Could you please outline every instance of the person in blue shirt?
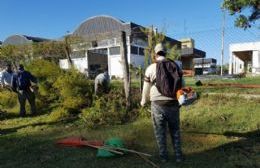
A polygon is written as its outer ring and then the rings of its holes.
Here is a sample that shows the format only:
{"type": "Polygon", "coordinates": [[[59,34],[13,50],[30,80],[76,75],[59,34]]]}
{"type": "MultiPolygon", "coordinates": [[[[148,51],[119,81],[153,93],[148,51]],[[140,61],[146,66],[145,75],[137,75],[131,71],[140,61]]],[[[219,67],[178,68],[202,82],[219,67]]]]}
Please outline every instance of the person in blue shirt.
{"type": "Polygon", "coordinates": [[[31,110],[31,114],[34,115],[36,114],[35,94],[35,89],[33,88],[37,88],[37,79],[29,72],[24,70],[24,66],[23,65],[19,65],[18,71],[13,75],[12,82],[12,89],[18,94],[18,98],[20,106],[20,116],[23,117],[25,116],[26,112],[25,106],[26,102],[27,99],[29,103],[31,110]]]}

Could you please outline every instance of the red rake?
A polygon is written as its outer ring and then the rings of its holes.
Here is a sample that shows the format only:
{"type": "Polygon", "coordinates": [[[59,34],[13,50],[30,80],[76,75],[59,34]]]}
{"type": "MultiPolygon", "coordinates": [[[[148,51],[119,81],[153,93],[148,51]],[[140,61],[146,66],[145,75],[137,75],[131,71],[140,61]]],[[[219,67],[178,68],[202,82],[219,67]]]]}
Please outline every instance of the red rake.
{"type": "Polygon", "coordinates": [[[106,147],[104,147],[104,142],[99,140],[91,140],[93,141],[86,140],[82,139],[84,138],[78,137],[67,137],[69,138],[62,139],[57,141],[56,143],[59,145],[71,147],[83,147],[87,146],[98,149],[103,149],[108,151],[111,152],[118,154],[123,155],[123,153],[112,149],[110,149],[106,147]]]}
{"type": "Polygon", "coordinates": [[[91,141],[87,140],[89,141],[83,139],[82,137],[67,137],[69,138],[62,139],[57,141],[56,143],[60,145],[74,147],[83,147],[87,145],[85,144],[87,144],[99,147],[104,145],[104,142],[100,140],[95,140],[91,141]]]}
{"type": "Polygon", "coordinates": [[[142,155],[148,156],[152,156],[149,154],[148,154],[129,149],[116,147],[104,146],[104,142],[100,140],[94,140],[88,141],[90,140],[84,140],[83,138],[79,137],[67,137],[69,138],[62,139],[57,141],[56,143],[59,145],[73,147],[83,147],[88,146],[93,148],[107,150],[107,151],[122,155],[125,153],[121,152],[120,152],[116,150],[126,151],[128,152],[137,154],[148,163],[152,165],[153,167],[158,168],[160,167],[142,155]]]}

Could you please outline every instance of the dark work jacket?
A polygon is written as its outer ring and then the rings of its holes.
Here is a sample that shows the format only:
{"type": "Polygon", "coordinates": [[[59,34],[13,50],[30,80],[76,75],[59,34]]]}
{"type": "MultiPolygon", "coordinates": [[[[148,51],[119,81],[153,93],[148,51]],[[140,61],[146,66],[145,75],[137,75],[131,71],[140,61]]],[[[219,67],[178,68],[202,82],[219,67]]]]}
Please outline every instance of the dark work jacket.
{"type": "Polygon", "coordinates": [[[12,81],[12,85],[11,85],[13,90],[19,90],[18,83],[18,75],[23,74],[24,78],[29,81],[28,84],[27,88],[25,89],[29,89],[30,85],[31,87],[31,82],[36,83],[37,83],[37,79],[29,72],[24,70],[19,70],[18,72],[13,75],[12,81]]]}

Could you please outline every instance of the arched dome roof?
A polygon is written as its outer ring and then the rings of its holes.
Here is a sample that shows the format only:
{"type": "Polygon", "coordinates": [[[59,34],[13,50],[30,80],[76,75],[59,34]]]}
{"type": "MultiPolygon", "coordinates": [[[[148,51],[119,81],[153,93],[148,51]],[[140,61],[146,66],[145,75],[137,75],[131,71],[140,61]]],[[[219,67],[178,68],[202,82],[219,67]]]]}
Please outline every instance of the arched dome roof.
{"type": "Polygon", "coordinates": [[[34,42],[40,42],[47,41],[47,39],[37,37],[33,37],[24,35],[12,35],[8,37],[3,41],[3,45],[21,45],[28,44],[34,42]]]}
{"type": "Polygon", "coordinates": [[[31,41],[26,38],[25,36],[21,35],[12,35],[8,37],[3,41],[3,45],[16,45],[29,44],[31,41]]]}
{"type": "Polygon", "coordinates": [[[98,16],[92,17],[83,22],[74,32],[73,34],[79,36],[93,36],[93,34],[100,34],[112,32],[116,32],[125,30],[128,24],[124,23],[124,22],[113,17],[109,16],[101,15],[103,16],[98,16]]]}

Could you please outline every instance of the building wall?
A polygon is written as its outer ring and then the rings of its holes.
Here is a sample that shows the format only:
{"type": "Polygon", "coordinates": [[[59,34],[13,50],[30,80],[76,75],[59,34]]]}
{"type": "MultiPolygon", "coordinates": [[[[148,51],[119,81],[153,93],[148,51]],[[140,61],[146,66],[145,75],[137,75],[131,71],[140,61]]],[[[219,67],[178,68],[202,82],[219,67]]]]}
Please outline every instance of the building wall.
{"type": "Polygon", "coordinates": [[[73,59],[73,63],[78,70],[83,73],[87,73],[86,72],[88,68],[88,62],[86,58],[80,58],[76,59],[73,59]]]}
{"type": "Polygon", "coordinates": [[[114,56],[109,56],[109,62],[108,60],[109,68],[109,73],[111,77],[113,76],[122,78],[123,76],[122,66],[121,61],[121,55],[112,55],[114,56]]]}
{"type": "MultiPolygon", "coordinates": [[[[72,59],[73,64],[75,67],[76,68],[81,72],[84,73],[86,73],[87,68],[88,70],[88,64],[86,56],[85,58],[76,58],[72,59]]],[[[69,64],[67,59],[61,59],[60,58],[59,63],[60,68],[65,69],[69,69],[69,67],[70,69],[69,64]]]]}
{"type": "Polygon", "coordinates": [[[245,65],[246,66],[244,61],[238,58],[235,54],[235,52],[252,51],[252,74],[260,74],[260,42],[250,42],[248,43],[243,43],[231,44],[229,47],[229,53],[230,57],[229,64],[229,74],[236,74],[243,73],[244,69],[245,65]]]}
{"type": "Polygon", "coordinates": [[[259,74],[260,74],[260,49],[259,47],[259,51],[253,51],[252,58],[252,73],[259,74]]]}
{"type": "Polygon", "coordinates": [[[234,59],[234,74],[236,74],[243,73],[244,69],[244,62],[242,60],[235,56],[234,59]]]}
{"type": "MultiPolygon", "coordinates": [[[[144,66],[144,53],[140,54],[139,48],[146,48],[148,44],[147,43],[147,35],[142,32],[143,26],[138,25],[134,23],[128,22],[127,23],[117,19],[110,16],[106,16],[102,15],[103,16],[97,16],[89,18],[85,21],[74,31],[73,35],[79,36],[86,40],[88,44],[77,45],[78,49],[87,51],[90,50],[102,49],[106,48],[108,52],[107,53],[107,62],[110,76],[123,77],[123,71],[121,63],[122,63],[121,58],[121,53],[117,51],[111,54],[110,50],[111,51],[119,50],[111,47],[120,47],[121,43],[121,33],[123,30],[126,34],[127,54],[128,63],[136,67],[144,66]],[[138,47],[138,52],[131,52],[135,49],[132,50],[131,46],[138,47]]],[[[181,48],[181,42],[180,42],[169,37],[166,37],[165,41],[169,42],[173,45],[178,45],[178,48],[181,48]]],[[[65,68],[69,68],[68,67],[64,60],[61,60],[60,65],[65,68]]],[[[76,62],[78,67],[80,67],[81,63],[76,62]]]]}
{"type": "MultiPolygon", "coordinates": [[[[97,41],[97,47],[90,47],[89,50],[99,49],[103,49],[106,48],[107,50],[107,61],[109,74],[111,77],[113,76],[121,78],[123,77],[123,71],[121,62],[121,57],[120,52],[117,54],[111,54],[110,50],[114,47],[120,47],[120,43],[119,39],[115,38],[111,38],[113,39],[104,39],[100,41],[97,41]]],[[[130,42],[129,37],[127,37],[127,54],[128,62],[131,64],[135,67],[144,66],[144,55],[141,55],[139,48],[145,48],[147,44],[148,43],[140,39],[133,39],[131,43],[130,42]],[[132,54],[131,51],[131,46],[134,46],[138,48],[138,50],[137,54],[132,54]]],[[[87,55],[86,53],[84,60],[82,59],[84,58],[74,58],[72,59],[75,66],[80,72],[84,72],[89,69],[88,65],[98,63],[103,64],[104,61],[100,61],[100,59],[98,59],[98,55],[95,60],[93,56],[91,60],[88,60],[87,55]]],[[[62,59],[61,61],[60,59],[60,67],[63,69],[68,69],[68,62],[66,59],[62,59]]],[[[76,48],[78,49],[74,49],[74,51],[85,50],[87,49],[85,48],[76,48]]]]}
{"type": "Polygon", "coordinates": [[[181,44],[182,48],[195,48],[195,44],[193,39],[191,38],[186,38],[188,39],[183,39],[179,40],[181,41],[181,44]]]}

